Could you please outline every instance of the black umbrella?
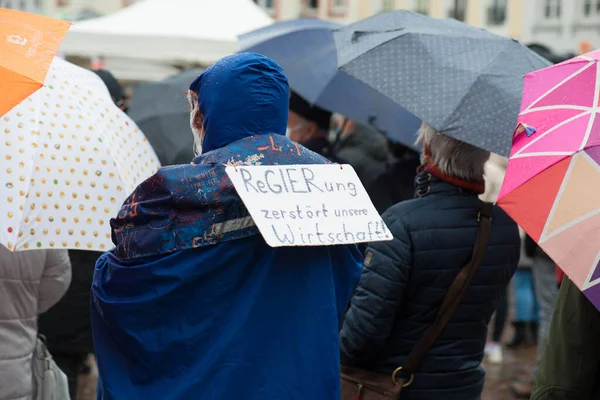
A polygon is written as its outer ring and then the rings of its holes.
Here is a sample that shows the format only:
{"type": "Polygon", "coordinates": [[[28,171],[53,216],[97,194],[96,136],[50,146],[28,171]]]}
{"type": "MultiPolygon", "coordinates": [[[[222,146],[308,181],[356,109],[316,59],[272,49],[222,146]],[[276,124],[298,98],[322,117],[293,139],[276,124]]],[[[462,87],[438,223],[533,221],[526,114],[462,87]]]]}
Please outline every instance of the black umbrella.
{"type": "Polygon", "coordinates": [[[193,159],[193,137],[190,129],[189,120],[190,108],[185,94],[191,82],[202,71],[199,69],[189,69],[180,74],[158,82],[150,82],[138,85],[134,90],[128,113],[144,133],[153,147],[162,165],[187,164],[193,159]]]}
{"type": "Polygon", "coordinates": [[[546,46],[535,43],[527,45],[528,48],[549,61],[555,64],[560,63],[572,58],[576,57],[576,55],[572,53],[566,54],[558,54],[554,53],[551,49],[546,46]]]}
{"type": "Polygon", "coordinates": [[[451,19],[441,20],[402,10],[377,15],[340,28],[333,33],[338,49],[338,65],[339,69],[373,87],[440,132],[501,155],[510,154],[512,133],[517,123],[523,88],[523,74],[549,66],[549,62],[516,41],[451,19]]]}

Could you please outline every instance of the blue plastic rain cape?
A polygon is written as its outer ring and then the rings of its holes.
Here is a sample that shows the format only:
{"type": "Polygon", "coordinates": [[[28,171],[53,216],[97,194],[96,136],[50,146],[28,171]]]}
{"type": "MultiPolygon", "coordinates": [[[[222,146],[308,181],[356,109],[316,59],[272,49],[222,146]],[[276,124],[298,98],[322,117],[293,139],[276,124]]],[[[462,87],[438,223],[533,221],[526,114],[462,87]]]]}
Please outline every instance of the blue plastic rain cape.
{"type": "Polygon", "coordinates": [[[92,290],[92,321],[99,372],[98,399],[201,399],[205,400],[254,399],[339,399],[339,323],[359,278],[362,258],[354,246],[287,248],[271,248],[267,246],[225,173],[225,165],[258,165],[321,164],[328,161],[284,137],[287,114],[287,82],[279,67],[269,59],[253,54],[242,54],[229,57],[208,69],[192,86],[199,89],[206,133],[203,148],[210,151],[196,158],[192,164],[164,168],[137,188],[126,201],[117,217],[111,221],[116,248],[102,256],[97,263],[92,290]],[[223,107],[212,107],[211,99],[215,99],[223,107]]]}

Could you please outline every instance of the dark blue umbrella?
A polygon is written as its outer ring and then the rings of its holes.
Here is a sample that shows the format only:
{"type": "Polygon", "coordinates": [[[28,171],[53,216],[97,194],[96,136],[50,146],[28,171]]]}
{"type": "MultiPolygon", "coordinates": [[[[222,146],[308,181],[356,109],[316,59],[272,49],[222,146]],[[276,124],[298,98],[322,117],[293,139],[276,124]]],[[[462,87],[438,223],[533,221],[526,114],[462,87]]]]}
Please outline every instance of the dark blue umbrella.
{"type": "Polygon", "coordinates": [[[191,162],[194,156],[193,151],[193,137],[189,123],[190,107],[185,93],[190,84],[200,73],[201,69],[191,69],[158,82],[149,82],[138,85],[134,89],[128,112],[129,116],[133,119],[143,132],[154,149],[162,165],[186,164],[191,162]]]}
{"type": "Polygon", "coordinates": [[[381,92],[440,132],[504,156],[508,156],[520,106],[523,88],[523,77],[526,73],[549,66],[549,62],[516,41],[451,19],[441,20],[403,10],[399,10],[374,16],[340,28],[334,32],[338,49],[339,69],[353,76],[381,92]]]}
{"type": "Polygon", "coordinates": [[[420,120],[385,96],[367,85],[342,71],[337,70],[338,63],[336,46],[332,31],[342,26],[332,22],[315,19],[299,19],[276,23],[240,36],[240,51],[256,52],[270,57],[282,66],[289,80],[291,88],[309,102],[331,111],[340,113],[356,121],[368,124],[385,134],[391,139],[413,147],[420,120]]]}

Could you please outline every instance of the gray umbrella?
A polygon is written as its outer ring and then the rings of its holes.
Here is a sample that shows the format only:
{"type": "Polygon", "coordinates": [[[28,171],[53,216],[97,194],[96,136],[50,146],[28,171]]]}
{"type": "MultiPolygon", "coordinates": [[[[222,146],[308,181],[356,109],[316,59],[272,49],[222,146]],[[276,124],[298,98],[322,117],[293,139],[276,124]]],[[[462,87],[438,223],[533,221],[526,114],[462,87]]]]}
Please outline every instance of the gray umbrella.
{"type": "Polygon", "coordinates": [[[505,38],[451,19],[441,20],[402,10],[377,15],[340,28],[334,34],[338,51],[338,68],[366,83],[381,92],[440,132],[504,156],[509,156],[512,135],[517,121],[522,95],[524,74],[548,66],[549,62],[513,39],[505,38]]]}
{"type": "Polygon", "coordinates": [[[169,165],[190,163],[193,158],[193,137],[190,129],[189,120],[190,108],[185,94],[191,82],[202,71],[199,69],[190,69],[182,73],[158,82],[152,82],[140,84],[134,89],[128,113],[144,133],[153,147],[162,165],[169,165]]]}

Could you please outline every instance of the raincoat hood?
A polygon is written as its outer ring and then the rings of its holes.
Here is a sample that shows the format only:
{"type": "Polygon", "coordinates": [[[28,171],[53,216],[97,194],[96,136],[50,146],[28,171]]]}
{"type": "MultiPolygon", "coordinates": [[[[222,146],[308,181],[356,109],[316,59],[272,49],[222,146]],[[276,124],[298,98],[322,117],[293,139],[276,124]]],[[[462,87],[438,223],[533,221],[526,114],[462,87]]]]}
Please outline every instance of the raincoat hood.
{"type": "Polygon", "coordinates": [[[285,135],[288,115],[289,99],[289,87],[287,79],[281,67],[270,58],[254,53],[242,53],[225,57],[214,64],[197,77],[190,86],[190,90],[198,93],[198,106],[204,118],[204,129],[206,133],[202,145],[203,151],[206,152],[221,148],[243,138],[256,135],[274,134],[285,135]]]}

